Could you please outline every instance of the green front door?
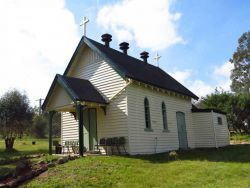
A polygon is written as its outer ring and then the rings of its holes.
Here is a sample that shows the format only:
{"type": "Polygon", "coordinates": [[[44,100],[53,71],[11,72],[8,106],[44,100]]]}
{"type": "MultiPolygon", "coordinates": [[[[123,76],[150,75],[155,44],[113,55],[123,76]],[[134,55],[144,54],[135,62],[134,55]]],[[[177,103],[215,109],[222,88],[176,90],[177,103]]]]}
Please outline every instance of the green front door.
{"type": "Polygon", "coordinates": [[[182,149],[188,149],[187,133],[186,130],[185,115],[183,112],[177,112],[176,114],[177,124],[178,132],[179,144],[179,148],[182,149]]]}
{"type": "Polygon", "coordinates": [[[84,110],[83,114],[84,124],[84,145],[87,149],[89,151],[93,150],[95,145],[97,144],[97,128],[96,113],[96,109],[94,108],[91,108],[84,110]]]}
{"type": "Polygon", "coordinates": [[[83,112],[83,120],[84,130],[83,128],[84,134],[84,145],[88,151],[89,149],[89,116],[88,109],[85,109],[83,112]]]}
{"type": "Polygon", "coordinates": [[[89,108],[89,126],[90,124],[89,129],[89,146],[90,150],[94,150],[94,147],[97,143],[97,127],[96,114],[96,110],[95,108],[91,108],[90,110],[89,108]]]}

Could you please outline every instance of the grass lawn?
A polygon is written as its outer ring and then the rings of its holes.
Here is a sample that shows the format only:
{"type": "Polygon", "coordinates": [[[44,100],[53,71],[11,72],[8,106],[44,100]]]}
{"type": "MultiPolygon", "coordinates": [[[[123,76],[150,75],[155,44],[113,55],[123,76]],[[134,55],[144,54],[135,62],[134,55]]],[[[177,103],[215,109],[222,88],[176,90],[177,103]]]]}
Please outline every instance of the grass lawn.
{"type": "Polygon", "coordinates": [[[5,149],[5,145],[4,140],[0,140],[0,180],[2,180],[6,178],[7,177],[11,177],[16,171],[16,164],[20,157],[25,156],[27,156],[35,154],[47,154],[39,157],[34,158],[30,158],[31,165],[32,164],[34,164],[42,160],[46,161],[50,161],[55,158],[59,158],[56,156],[52,156],[48,155],[48,139],[32,139],[26,138],[24,139],[19,139],[15,140],[14,146],[14,150],[10,152],[6,152],[5,149]],[[32,141],[36,141],[36,145],[32,145],[32,141]]]}
{"type": "Polygon", "coordinates": [[[234,143],[249,142],[250,144],[250,134],[241,134],[243,135],[239,134],[233,134],[234,135],[231,135],[230,140],[233,144],[234,143]]]}
{"type": "MultiPolygon", "coordinates": [[[[214,149],[200,150],[195,150],[178,153],[178,160],[173,160],[169,159],[168,154],[163,154],[143,156],[91,156],[79,159],[51,168],[45,173],[26,184],[22,187],[250,187],[250,144],[240,144],[238,145],[232,145],[218,150],[214,149]]],[[[26,139],[24,140],[16,140],[14,147],[17,149],[13,152],[5,152],[3,139],[0,142],[0,161],[6,159],[14,159],[24,155],[43,153],[47,153],[48,149],[48,139],[26,139]],[[36,140],[36,145],[32,145],[32,140],[36,140]]],[[[0,165],[0,176],[4,176],[7,173],[15,170],[15,164],[0,165]]],[[[239,142],[250,142],[250,135],[235,135],[230,139],[239,142]]],[[[41,160],[51,160],[51,156],[45,155],[41,160]]],[[[33,158],[32,163],[36,162],[42,158],[33,158]]]]}
{"type": "Polygon", "coordinates": [[[91,156],[83,158],[60,165],[50,169],[44,174],[25,185],[22,187],[214,187],[250,187],[250,145],[247,144],[243,145],[233,145],[222,149],[194,150],[186,152],[178,153],[178,160],[170,160],[167,154],[163,154],[143,156],[91,156]]]}
{"type": "Polygon", "coordinates": [[[14,150],[10,152],[6,152],[5,149],[5,145],[4,140],[0,140],[0,160],[11,159],[17,158],[21,156],[35,154],[44,153],[48,153],[48,139],[31,139],[24,138],[26,139],[16,139],[14,143],[14,150]],[[36,145],[32,145],[32,141],[36,141],[36,145]]]}

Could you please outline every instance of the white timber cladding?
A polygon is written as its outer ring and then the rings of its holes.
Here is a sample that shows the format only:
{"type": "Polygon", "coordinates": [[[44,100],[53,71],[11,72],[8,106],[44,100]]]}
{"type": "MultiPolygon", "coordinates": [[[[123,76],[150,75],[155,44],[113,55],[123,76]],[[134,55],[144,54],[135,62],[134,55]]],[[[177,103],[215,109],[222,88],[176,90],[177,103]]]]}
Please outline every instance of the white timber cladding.
{"type": "Polygon", "coordinates": [[[82,55],[75,64],[74,63],[73,69],[68,76],[84,79],[89,80],[106,99],[110,99],[126,85],[126,81],[106,62],[96,53],[92,51],[89,47],[85,46],[82,52],[82,55]]]}
{"type": "Polygon", "coordinates": [[[50,99],[47,106],[48,109],[53,109],[53,110],[57,108],[61,108],[72,103],[72,99],[71,99],[63,88],[58,84],[56,84],[54,91],[51,97],[50,98],[50,99]]]}
{"type": "Polygon", "coordinates": [[[106,116],[101,108],[97,108],[97,127],[98,141],[102,138],[116,137],[120,137],[124,136],[126,140],[126,151],[130,150],[129,149],[128,134],[127,117],[128,119],[127,110],[127,98],[126,93],[127,92],[123,91],[107,106],[106,111],[106,116]]]}
{"type": "Polygon", "coordinates": [[[213,125],[212,113],[210,112],[195,112],[197,113],[192,113],[193,126],[195,138],[195,147],[197,148],[216,147],[214,130],[213,125]]]}
{"type": "Polygon", "coordinates": [[[217,147],[222,147],[228,145],[229,145],[229,134],[226,116],[223,114],[218,113],[214,112],[195,112],[197,113],[192,113],[193,121],[193,125],[195,136],[195,144],[196,148],[217,147]],[[218,117],[222,118],[222,125],[218,124],[218,117]]]}
{"type": "Polygon", "coordinates": [[[213,113],[213,119],[214,127],[216,138],[217,145],[218,147],[222,147],[228,145],[229,145],[229,137],[230,139],[229,133],[227,119],[225,115],[223,114],[218,113],[214,112],[213,113]],[[222,125],[218,124],[218,119],[217,119],[218,117],[222,118],[222,125]]]}
{"type": "MultiPolygon", "coordinates": [[[[79,78],[89,80],[102,95],[108,100],[115,96],[109,104],[106,109],[106,115],[104,115],[104,110],[97,106],[97,132],[98,142],[102,138],[125,136],[127,144],[126,146],[128,149],[128,139],[127,116],[127,98],[125,93],[125,89],[121,92],[125,85],[126,85],[126,81],[106,62],[96,53],[92,51],[88,46],[84,46],[80,52],[81,56],[78,56],[67,76],[79,78]],[[119,92],[120,92],[116,97],[115,95],[119,92]]],[[[64,113],[62,117],[62,140],[63,144],[66,140],[78,139],[78,126],[77,122],[72,115],[68,113],[64,113]]]]}
{"type": "Polygon", "coordinates": [[[164,152],[166,151],[175,150],[179,148],[178,134],[177,129],[176,112],[180,111],[185,113],[186,128],[187,130],[188,147],[193,148],[195,147],[191,116],[191,99],[187,98],[179,97],[155,90],[150,87],[144,87],[143,83],[142,85],[131,84],[126,88],[128,104],[128,125],[130,150],[130,154],[144,154],[164,152]],[[147,97],[149,101],[150,111],[151,124],[152,132],[145,131],[144,97],[147,97]],[[168,131],[163,131],[163,123],[161,107],[162,102],[165,102],[167,115],[167,119],[168,131]]]}
{"type": "Polygon", "coordinates": [[[65,112],[61,113],[61,124],[62,125],[61,130],[61,142],[64,146],[65,141],[69,140],[73,141],[74,140],[78,140],[78,122],[71,113],[67,112],[65,112]]]}

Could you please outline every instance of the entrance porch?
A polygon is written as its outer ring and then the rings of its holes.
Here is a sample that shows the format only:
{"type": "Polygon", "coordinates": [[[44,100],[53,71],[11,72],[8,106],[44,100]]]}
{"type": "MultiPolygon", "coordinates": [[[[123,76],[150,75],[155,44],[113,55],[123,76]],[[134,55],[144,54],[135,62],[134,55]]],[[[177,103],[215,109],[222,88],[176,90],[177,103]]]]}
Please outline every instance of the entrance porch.
{"type": "MultiPolygon", "coordinates": [[[[106,111],[106,107],[108,103],[104,98],[91,83],[87,80],[69,77],[58,75],[56,75],[46,98],[42,106],[43,110],[49,112],[49,154],[52,154],[52,122],[53,116],[55,112],[67,112],[73,115],[78,125],[78,135],[79,151],[79,155],[83,156],[84,150],[94,150],[98,140],[97,135],[97,110],[102,110],[105,115],[106,111]]],[[[66,145],[63,142],[62,145],[66,145]]]]}

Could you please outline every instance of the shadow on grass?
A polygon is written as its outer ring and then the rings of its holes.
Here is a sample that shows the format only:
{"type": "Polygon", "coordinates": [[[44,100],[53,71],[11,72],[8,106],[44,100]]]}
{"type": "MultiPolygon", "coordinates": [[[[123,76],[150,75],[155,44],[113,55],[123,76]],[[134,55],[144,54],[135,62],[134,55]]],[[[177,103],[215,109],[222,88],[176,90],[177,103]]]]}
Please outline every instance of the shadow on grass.
{"type": "Polygon", "coordinates": [[[4,149],[0,149],[0,162],[6,160],[13,159],[28,155],[38,154],[45,153],[45,154],[49,152],[48,151],[47,149],[29,150],[21,151],[14,149],[10,151],[8,151],[4,149]]]}
{"type": "MultiPolygon", "coordinates": [[[[250,162],[250,144],[240,144],[238,145],[231,145],[223,148],[215,149],[216,148],[210,149],[196,149],[185,151],[177,151],[177,160],[203,161],[222,162],[231,162],[242,163],[246,163],[250,162]]],[[[168,153],[160,153],[162,154],[144,155],[127,156],[123,156],[121,157],[133,158],[142,160],[146,160],[152,163],[163,163],[175,161],[170,159],[168,153]]]]}

